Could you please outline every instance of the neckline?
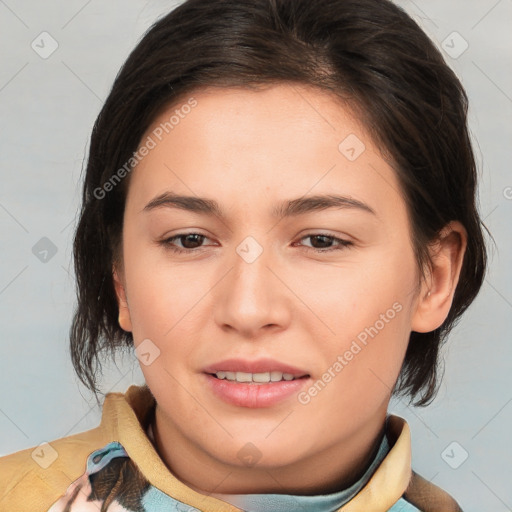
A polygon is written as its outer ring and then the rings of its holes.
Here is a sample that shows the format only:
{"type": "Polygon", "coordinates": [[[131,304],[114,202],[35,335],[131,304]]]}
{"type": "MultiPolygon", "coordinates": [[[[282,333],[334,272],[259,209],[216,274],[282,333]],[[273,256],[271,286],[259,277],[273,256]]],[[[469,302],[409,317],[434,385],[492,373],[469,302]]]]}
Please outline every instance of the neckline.
{"type": "MultiPolygon", "coordinates": [[[[165,493],[184,503],[202,510],[206,508],[213,512],[240,511],[242,510],[209,495],[195,491],[179,480],[165,464],[159,455],[145,431],[148,421],[150,411],[155,404],[155,399],[147,385],[131,385],[125,393],[109,393],[106,398],[101,421],[105,433],[111,438],[119,441],[151,484],[165,493]]],[[[411,441],[410,430],[406,420],[399,416],[388,414],[388,428],[390,451],[366,484],[356,496],[345,507],[355,510],[388,510],[406,490],[411,478],[411,441]]]]}
{"type": "Polygon", "coordinates": [[[387,436],[383,434],[377,451],[363,474],[358,480],[348,487],[331,493],[311,495],[299,495],[279,493],[234,494],[212,493],[211,496],[227,502],[243,510],[254,512],[265,512],[269,510],[276,512],[287,512],[291,510],[314,510],[318,512],[332,512],[338,510],[352,500],[367,483],[389,452],[390,448],[387,436]]]}
{"type": "MultiPolygon", "coordinates": [[[[337,510],[346,504],[365,486],[389,452],[391,448],[387,433],[388,429],[389,415],[385,419],[384,431],[377,448],[373,452],[371,461],[360,478],[348,487],[331,493],[310,495],[297,495],[285,493],[246,493],[242,494],[222,493],[209,493],[211,497],[227,502],[242,510],[254,512],[265,512],[269,510],[276,512],[287,512],[291,510],[310,510],[313,505],[316,512],[328,512],[337,510]]],[[[156,450],[156,442],[154,437],[153,424],[155,420],[155,408],[153,408],[146,418],[145,432],[156,450]]]]}

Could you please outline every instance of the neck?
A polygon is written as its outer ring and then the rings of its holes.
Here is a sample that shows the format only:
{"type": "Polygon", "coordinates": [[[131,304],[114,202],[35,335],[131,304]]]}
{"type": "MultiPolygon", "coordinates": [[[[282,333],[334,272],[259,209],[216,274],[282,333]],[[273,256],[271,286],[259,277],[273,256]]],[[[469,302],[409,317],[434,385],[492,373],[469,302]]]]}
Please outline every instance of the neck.
{"type": "Polygon", "coordinates": [[[339,442],[286,464],[268,464],[258,463],[250,467],[244,466],[238,457],[217,457],[207,452],[180,430],[165,416],[157,405],[152,426],[155,440],[155,447],[160,456],[171,472],[180,480],[195,491],[204,494],[250,494],[269,493],[303,495],[330,494],[347,488],[359,480],[373,460],[385,432],[386,409],[382,410],[373,420],[347,438],[339,442]]]}

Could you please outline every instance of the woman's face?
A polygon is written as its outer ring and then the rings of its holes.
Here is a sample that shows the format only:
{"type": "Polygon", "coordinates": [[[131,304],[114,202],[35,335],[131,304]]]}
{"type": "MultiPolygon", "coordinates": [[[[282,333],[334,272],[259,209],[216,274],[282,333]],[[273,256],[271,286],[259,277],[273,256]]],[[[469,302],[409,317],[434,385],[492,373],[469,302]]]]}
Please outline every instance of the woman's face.
{"type": "MultiPolygon", "coordinates": [[[[161,453],[177,475],[194,484],[194,463],[229,481],[268,482],[268,490],[297,480],[297,469],[316,467],[319,475],[330,465],[338,467],[343,456],[355,464],[381,431],[390,394],[399,373],[416,313],[418,273],[410,237],[408,216],[395,174],[356,119],[328,94],[314,89],[284,84],[256,92],[239,88],[205,89],[160,114],[141,141],[141,160],[131,174],[124,218],[122,253],[125,267],[115,274],[121,299],[125,292],[128,308],[121,308],[120,323],[124,329],[132,331],[145,378],[158,403],[156,422],[161,453]],[[281,379],[267,384],[230,382],[211,375],[215,370],[234,372],[238,369],[242,381],[257,373],[256,380],[281,379]],[[272,371],[294,374],[297,379],[285,381],[280,373],[266,374],[272,371]]],[[[243,493],[244,484],[228,487],[243,493]]]]}

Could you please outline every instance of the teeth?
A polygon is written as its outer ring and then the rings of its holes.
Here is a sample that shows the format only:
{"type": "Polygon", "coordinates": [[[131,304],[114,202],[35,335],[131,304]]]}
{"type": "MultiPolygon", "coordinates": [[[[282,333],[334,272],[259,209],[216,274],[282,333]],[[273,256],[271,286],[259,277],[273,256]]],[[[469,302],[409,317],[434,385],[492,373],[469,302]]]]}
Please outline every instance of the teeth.
{"type": "Polygon", "coordinates": [[[225,379],[230,381],[260,383],[277,382],[283,380],[289,381],[294,380],[294,376],[292,374],[284,373],[277,371],[258,373],[236,372],[220,371],[215,374],[219,379],[225,379]]]}

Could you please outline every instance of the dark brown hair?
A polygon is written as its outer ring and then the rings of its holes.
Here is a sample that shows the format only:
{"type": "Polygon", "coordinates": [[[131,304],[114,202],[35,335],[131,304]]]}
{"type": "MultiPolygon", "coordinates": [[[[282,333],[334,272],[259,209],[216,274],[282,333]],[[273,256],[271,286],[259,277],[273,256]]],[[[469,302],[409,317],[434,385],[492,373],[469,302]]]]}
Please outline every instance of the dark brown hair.
{"type": "Polygon", "coordinates": [[[112,261],[119,261],[125,199],[130,180],[129,173],[106,192],[105,184],[132,158],[145,132],[162,109],[204,87],[257,87],[286,82],[310,85],[333,93],[354,110],[379,148],[393,162],[409,212],[412,240],[419,268],[429,263],[427,247],[450,220],[459,220],[468,232],[468,243],[459,280],[448,316],[440,328],[428,333],[412,332],[395,393],[416,398],[415,405],[425,405],[434,398],[438,386],[439,350],[447,334],[478,293],[485,275],[486,251],[481,222],[475,202],[477,178],[475,161],[467,125],[467,96],[458,78],[420,27],[403,10],[387,0],[187,0],[157,22],[146,33],[121,68],[93,128],[83,190],[82,207],[74,241],[74,255],[78,302],[70,332],[72,362],[81,381],[96,393],[101,351],[115,353],[117,349],[133,347],[133,337],[118,326],[118,307],[112,279],[112,261]]]}

